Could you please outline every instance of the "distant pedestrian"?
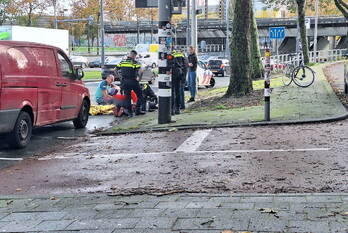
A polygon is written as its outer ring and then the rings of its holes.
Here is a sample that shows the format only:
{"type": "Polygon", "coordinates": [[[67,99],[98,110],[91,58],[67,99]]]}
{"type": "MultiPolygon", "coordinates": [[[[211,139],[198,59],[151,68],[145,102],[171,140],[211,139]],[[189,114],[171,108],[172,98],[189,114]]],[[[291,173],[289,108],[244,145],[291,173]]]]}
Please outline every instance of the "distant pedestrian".
{"type": "Polygon", "coordinates": [[[196,73],[198,61],[194,46],[189,46],[188,49],[188,84],[191,96],[191,97],[188,102],[194,102],[195,100],[197,86],[196,81],[197,76],[196,73]]]}
{"type": "Polygon", "coordinates": [[[143,97],[141,88],[139,82],[141,78],[141,72],[140,74],[141,65],[135,60],[137,55],[137,53],[135,50],[131,50],[129,54],[126,59],[119,64],[118,64],[116,68],[121,72],[122,79],[121,80],[121,85],[123,90],[124,90],[126,97],[126,113],[130,116],[132,116],[131,98],[131,91],[134,91],[136,95],[138,98],[135,114],[138,115],[142,115],[146,113],[140,109],[143,104],[143,97]]]}

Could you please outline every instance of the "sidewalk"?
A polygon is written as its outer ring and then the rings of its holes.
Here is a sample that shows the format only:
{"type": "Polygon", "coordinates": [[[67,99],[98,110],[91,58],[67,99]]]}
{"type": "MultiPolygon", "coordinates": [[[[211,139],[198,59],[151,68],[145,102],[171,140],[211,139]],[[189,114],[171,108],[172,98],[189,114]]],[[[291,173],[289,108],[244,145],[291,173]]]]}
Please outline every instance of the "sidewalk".
{"type": "Polygon", "coordinates": [[[150,233],[185,232],[209,233],[222,232],[227,229],[237,233],[243,231],[254,232],[348,232],[348,194],[253,194],[248,195],[238,194],[223,194],[219,195],[203,194],[176,194],[158,197],[145,195],[139,196],[118,196],[94,195],[90,194],[77,196],[39,197],[32,198],[24,197],[0,197],[0,232],[85,232],[150,233]]]}
{"type": "MultiPolygon", "coordinates": [[[[293,84],[288,87],[283,86],[274,88],[271,97],[271,122],[285,122],[314,121],[342,116],[348,113],[345,108],[337,97],[327,80],[323,72],[323,68],[329,64],[313,66],[316,73],[316,79],[313,85],[307,88],[302,88],[298,87],[293,84]]],[[[163,129],[178,128],[188,126],[199,126],[204,127],[229,125],[236,124],[263,123],[264,115],[264,107],[262,103],[261,105],[248,107],[229,109],[197,111],[189,112],[174,116],[172,120],[176,121],[175,123],[160,125],[157,124],[157,113],[150,113],[145,116],[132,118],[118,125],[106,132],[106,134],[111,133],[115,133],[131,131],[147,131],[159,129],[163,129]]]]}

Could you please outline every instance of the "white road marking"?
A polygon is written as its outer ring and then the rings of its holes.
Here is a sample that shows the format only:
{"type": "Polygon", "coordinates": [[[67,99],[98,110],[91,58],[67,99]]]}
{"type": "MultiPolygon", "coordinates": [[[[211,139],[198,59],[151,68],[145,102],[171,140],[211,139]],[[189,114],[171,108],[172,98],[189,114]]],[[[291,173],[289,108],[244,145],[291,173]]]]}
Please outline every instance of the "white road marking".
{"type": "Polygon", "coordinates": [[[58,156],[53,156],[40,158],[37,160],[51,160],[58,159],[56,160],[65,159],[71,159],[78,158],[76,159],[87,158],[105,158],[118,157],[122,158],[126,157],[145,156],[150,156],[178,154],[205,154],[209,153],[220,154],[229,154],[252,153],[260,153],[283,152],[301,152],[324,151],[328,151],[332,148],[305,148],[303,149],[272,149],[250,150],[230,150],[208,151],[181,151],[157,152],[136,153],[112,154],[97,154],[82,156],[77,153],[69,153],[61,154],[58,156]]]}
{"type": "Polygon", "coordinates": [[[213,129],[209,129],[205,130],[197,130],[179,146],[176,150],[176,152],[192,152],[196,151],[205,139],[210,133],[212,130],[213,129]]]}
{"type": "Polygon", "coordinates": [[[0,158],[0,160],[7,161],[21,161],[24,159],[22,158],[0,158]]]}

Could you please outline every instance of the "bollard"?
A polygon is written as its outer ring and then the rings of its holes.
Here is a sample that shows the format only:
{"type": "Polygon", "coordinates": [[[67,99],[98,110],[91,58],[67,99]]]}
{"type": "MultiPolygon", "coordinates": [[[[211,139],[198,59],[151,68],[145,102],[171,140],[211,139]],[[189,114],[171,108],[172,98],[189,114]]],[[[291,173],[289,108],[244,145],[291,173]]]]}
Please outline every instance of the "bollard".
{"type": "Polygon", "coordinates": [[[158,52],[159,57],[158,64],[159,71],[158,82],[158,86],[159,90],[158,94],[159,98],[158,123],[161,124],[171,123],[171,77],[169,63],[168,59],[172,58],[171,54],[172,44],[172,34],[171,15],[172,17],[171,8],[171,0],[162,0],[158,1],[159,7],[159,18],[158,41],[159,45],[158,52]]]}
{"type": "Polygon", "coordinates": [[[265,62],[264,81],[264,99],[265,103],[264,112],[265,110],[264,116],[264,120],[266,121],[270,121],[270,96],[271,92],[270,85],[270,78],[271,68],[270,57],[271,55],[270,50],[271,49],[267,48],[265,54],[265,62]]]}

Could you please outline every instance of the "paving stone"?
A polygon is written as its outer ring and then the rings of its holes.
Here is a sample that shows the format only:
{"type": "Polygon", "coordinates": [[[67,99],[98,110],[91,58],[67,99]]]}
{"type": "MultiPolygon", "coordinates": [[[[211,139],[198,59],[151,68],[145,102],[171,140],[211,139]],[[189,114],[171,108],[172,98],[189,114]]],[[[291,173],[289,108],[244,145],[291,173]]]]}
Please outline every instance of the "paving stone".
{"type": "Polygon", "coordinates": [[[180,230],[184,232],[187,230],[195,230],[202,229],[213,230],[217,230],[230,229],[234,231],[246,231],[248,227],[249,220],[247,219],[242,220],[238,219],[226,218],[181,218],[176,221],[176,222],[173,228],[173,230],[180,230]]]}
{"type": "Polygon", "coordinates": [[[225,203],[221,203],[221,208],[225,208],[240,209],[253,209],[254,207],[254,203],[237,203],[231,202],[227,202],[225,203]]]}
{"type": "Polygon", "coordinates": [[[89,220],[85,220],[77,221],[68,226],[66,230],[96,230],[117,228],[118,229],[130,229],[134,228],[137,223],[140,219],[141,218],[120,218],[118,219],[107,219],[89,220]]]}
{"type": "Polygon", "coordinates": [[[289,223],[289,227],[287,230],[291,232],[306,232],[325,233],[329,232],[329,226],[328,222],[322,221],[290,221],[289,223]]]}
{"type": "Polygon", "coordinates": [[[59,197],[54,200],[48,199],[40,199],[34,200],[30,203],[37,206],[33,209],[36,211],[60,211],[64,209],[66,207],[64,206],[57,206],[57,205],[60,201],[59,197]]]}
{"type": "Polygon", "coordinates": [[[240,202],[254,203],[261,202],[271,202],[269,203],[273,202],[274,198],[273,196],[249,196],[245,197],[241,197],[240,202]]]}
{"type": "Polygon", "coordinates": [[[40,221],[27,221],[15,222],[11,222],[8,224],[3,225],[5,226],[0,227],[0,232],[23,232],[34,231],[35,226],[36,226],[42,222],[42,221],[38,220],[40,221]]]}
{"type": "Polygon", "coordinates": [[[162,213],[159,215],[162,217],[176,217],[180,218],[189,217],[196,217],[198,212],[201,210],[199,209],[164,209],[162,213]]]}
{"type": "Polygon", "coordinates": [[[260,203],[255,203],[254,209],[255,208],[257,210],[263,208],[273,208],[279,210],[290,210],[290,203],[288,202],[282,202],[266,203],[262,202],[260,203]]]}
{"type": "Polygon", "coordinates": [[[4,221],[2,219],[10,214],[8,213],[4,213],[0,212],[0,221],[4,221]]]}
{"type": "Polygon", "coordinates": [[[16,212],[18,213],[12,213],[6,217],[1,220],[4,221],[15,221],[19,222],[24,221],[29,221],[42,220],[40,221],[47,220],[59,220],[63,218],[66,214],[65,212],[28,212],[20,213],[16,212]]]}
{"type": "Polygon", "coordinates": [[[328,212],[326,208],[305,208],[304,212],[306,213],[309,219],[322,218],[329,217],[330,213],[331,212],[328,212]]]}
{"type": "Polygon", "coordinates": [[[220,233],[223,231],[221,230],[187,230],[183,231],[172,231],[175,233],[220,233]]]}
{"type": "Polygon", "coordinates": [[[270,214],[265,213],[260,216],[252,218],[250,222],[249,229],[247,230],[252,231],[257,231],[261,232],[264,231],[268,232],[273,231],[283,231],[286,229],[288,221],[286,220],[282,220],[270,214]]]}
{"type": "Polygon", "coordinates": [[[163,209],[175,209],[184,208],[190,203],[186,202],[182,202],[176,201],[178,202],[159,202],[157,206],[156,204],[156,208],[163,209]]]}
{"type": "Polygon", "coordinates": [[[343,202],[342,198],[339,196],[319,196],[315,195],[313,196],[306,196],[308,202],[339,202],[339,203],[343,202]]]}
{"type": "Polygon", "coordinates": [[[177,201],[184,202],[192,202],[199,201],[204,202],[212,200],[214,198],[209,197],[205,197],[189,196],[181,196],[183,197],[179,197],[177,200],[177,201]]]}
{"type": "Polygon", "coordinates": [[[274,202],[285,202],[298,203],[302,203],[307,202],[306,198],[303,196],[277,196],[279,197],[274,197],[274,202]]]}
{"type": "Polygon", "coordinates": [[[210,200],[208,201],[215,202],[240,202],[241,198],[241,197],[230,196],[228,197],[220,196],[222,197],[214,197],[210,198],[210,200]]]}
{"type": "Polygon", "coordinates": [[[190,208],[188,209],[193,208],[216,208],[221,207],[221,202],[216,202],[208,201],[204,202],[198,201],[194,201],[196,202],[191,202],[184,208],[190,208]]]}
{"type": "Polygon", "coordinates": [[[56,231],[63,230],[67,227],[72,223],[75,221],[71,220],[60,220],[58,221],[44,221],[42,222],[33,229],[36,231],[56,231]]]}
{"type": "Polygon", "coordinates": [[[124,205],[123,208],[135,209],[136,208],[141,209],[141,208],[145,209],[154,208],[158,205],[159,201],[155,201],[155,200],[153,201],[148,201],[140,202],[136,204],[135,203],[127,205],[124,205]]]}
{"type": "Polygon", "coordinates": [[[170,230],[160,229],[117,229],[112,233],[172,233],[174,232],[170,230]]]}
{"type": "Polygon", "coordinates": [[[65,210],[68,212],[64,212],[67,214],[62,218],[65,220],[80,220],[95,219],[98,214],[100,214],[101,213],[97,211],[92,209],[93,210],[79,209],[72,209],[68,210],[65,210]]]}
{"type": "Polygon", "coordinates": [[[145,218],[141,218],[141,219],[137,224],[135,227],[136,228],[157,229],[171,229],[173,225],[177,218],[159,217],[154,218],[148,217],[145,218]]]}
{"type": "Polygon", "coordinates": [[[38,204],[32,202],[32,199],[15,199],[13,200],[9,200],[6,202],[11,203],[7,205],[7,208],[11,210],[11,212],[19,212],[30,211],[38,207],[38,204]]]}
{"type": "Polygon", "coordinates": [[[118,201],[128,202],[133,203],[137,203],[147,201],[151,201],[156,200],[157,202],[157,197],[146,195],[138,195],[134,196],[121,196],[115,199],[118,201]]]}
{"type": "Polygon", "coordinates": [[[133,211],[132,209],[128,216],[129,217],[133,218],[144,217],[157,217],[161,215],[164,211],[163,209],[134,209],[133,211]]]}
{"type": "MultiPolygon", "coordinates": [[[[208,217],[225,217],[227,218],[232,217],[233,213],[237,210],[233,209],[227,208],[205,208],[203,209],[199,209],[197,214],[196,216],[201,218],[208,217]]],[[[189,217],[195,217],[193,216],[186,216],[189,217]]]]}
{"type": "Polygon", "coordinates": [[[285,211],[277,211],[276,215],[279,216],[279,219],[284,220],[304,220],[308,219],[307,214],[296,214],[295,212],[285,211]]]}
{"type": "Polygon", "coordinates": [[[96,215],[95,219],[103,219],[103,218],[107,219],[124,218],[129,216],[134,210],[139,210],[137,209],[119,209],[115,210],[108,210],[98,211],[100,212],[96,215]]]}
{"type": "Polygon", "coordinates": [[[98,210],[104,210],[111,209],[109,210],[116,209],[120,209],[124,207],[126,205],[123,203],[120,202],[116,203],[110,203],[112,204],[105,203],[101,204],[97,204],[93,209],[98,210]]]}
{"type": "Polygon", "coordinates": [[[339,233],[344,232],[348,232],[348,220],[344,222],[339,222],[335,221],[329,222],[329,225],[331,232],[335,232],[339,233]]]}

